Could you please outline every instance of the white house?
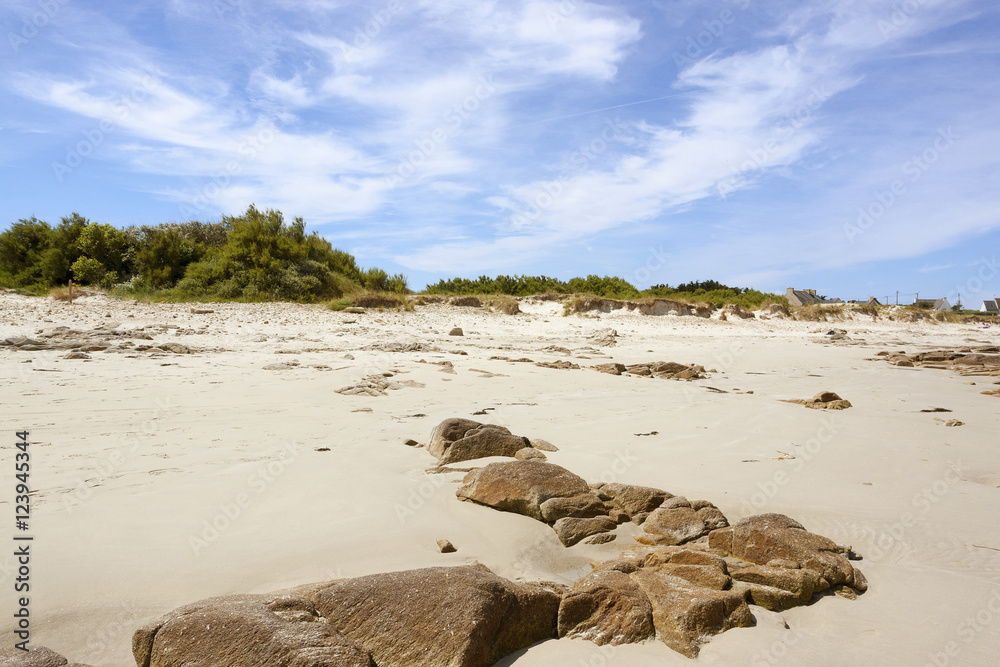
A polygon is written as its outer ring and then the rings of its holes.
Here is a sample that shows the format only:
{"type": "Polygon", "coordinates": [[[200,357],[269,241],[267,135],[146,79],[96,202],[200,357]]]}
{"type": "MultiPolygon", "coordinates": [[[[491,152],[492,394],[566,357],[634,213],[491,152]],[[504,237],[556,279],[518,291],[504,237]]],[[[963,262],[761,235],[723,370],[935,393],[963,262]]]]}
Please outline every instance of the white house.
{"type": "Polygon", "coordinates": [[[914,303],[915,306],[923,308],[929,308],[936,311],[942,311],[949,310],[951,307],[946,297],[939,299],[917,299],[914,303]]]}
{"type": "Polygon", "coordinates": [[[985,313],[996,314],[1000,313],[1000,299],[995,299],[991,300],[984,300],[980,309],[980,311],[985,313]]]}

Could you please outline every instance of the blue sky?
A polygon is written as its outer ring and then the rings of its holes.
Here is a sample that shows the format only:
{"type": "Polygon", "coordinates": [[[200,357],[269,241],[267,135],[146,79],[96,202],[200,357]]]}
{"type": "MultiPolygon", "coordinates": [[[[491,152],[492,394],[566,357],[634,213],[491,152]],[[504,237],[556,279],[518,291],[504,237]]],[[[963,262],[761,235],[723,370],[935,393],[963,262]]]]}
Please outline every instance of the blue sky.
{"type": "Polygon", "coordinates": [[[962,297],[965,303],[1000,293],[1000,85],[1000,9],[986,0],[654,1],[645,2],[400,0],[361,2],[330,0],[169,0],[163,1],[7,0],[1,10],[0,226],[32,215],[53,222],[73,211],[120,226],[188,219],[213,220],[255,204],[305,218],[309,226],[368,265],[405,273],[415,288],[443,277],[527,273],[565,278],[593,273],[623,276],[639,286],[709,278],[776,292],[793,285],[848,299],[891,294],[962,297]]]}

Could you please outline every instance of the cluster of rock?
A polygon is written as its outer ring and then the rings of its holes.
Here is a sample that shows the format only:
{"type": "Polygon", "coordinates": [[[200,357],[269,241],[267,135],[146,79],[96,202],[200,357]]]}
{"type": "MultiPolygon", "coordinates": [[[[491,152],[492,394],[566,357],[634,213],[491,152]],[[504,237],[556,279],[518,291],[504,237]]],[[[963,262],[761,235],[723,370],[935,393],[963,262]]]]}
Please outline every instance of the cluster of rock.
{"type": "Polygon", "coordinates": [[[705,379],[708,372],[703,366],[694,364],[684,364],[673,362],[656,361],[652,362],[627,365],[616,363],[608,363],[591,366],[594,370],[614,375],[626,374],[643,377],[653,377],[663,379],[684,380],[705,379]]]}
{"type": "MultiPolygon", "coordinates": [[[[557,584],[511,582],[478,563],[465,566],[424,568],[307,585],[270,594],[221,596],[184,606],[135,631],[131,644],[137,667],[180,667],[188,665],[378,667],[425,665],[456,667],[487,667],[515,651],[550,638],[581,638],[600,644],[618,645],[656,639],[690,658],[713,636],[735,627],[750,627],[754,622],[748,602],[776,611],[810,602],[816,594],[831,590],[852,599],[868,588],[864,577],[848,560],[849,551],[780,514],[764,514],[710,532],[707,545],[635,547],[606,562],[594,563],[592,572],[576,581],[571,589],[557,584]]],[[[27,664],[62,665],[66,662],[40,662],[27,664]]]]}
{"type": "Polygon", "coordinates": [[[968,347],[953,351],[945,350],[932,351],[907,355],[905,352],[891,352],[887,351],[879,352],[876,356],[882,357],[890,364],[903,367],[918,367],[951,370],[967,376],[1000,376],[1000,348],[993,346],[987,346],[974,349],[968,347]]]}
{"type": "Polygon", "coordinates": [[[576,370],[581,368],[580,365],[574,363],[566,360],[556,360],[558,361],[546,362],[537,362],[535,365],[539,367],[563,370],[576,370]]]}
{"type": "Polygon", "coordinates": [[[800,404],[812,409],[835,410],[844,410],[852,407],[852,405],[848,400],[842,399],[837,393],[826,391],[815,394],[811,399],[781,399],[785,402],[800,404]]]}
{"type": "Polygon", "coordinates": [[[735,627],[747,627],[754,623],[747,602],[775,611],[809,603],[816,594],[831,590],[851,599],[868,589],[864,575],[849,562],[850,550],[808,531],[789,517],[778,514],[765,514],[747,518],[733,526],[712,530],[706,545],[633,548],[604,563],[595,564],[593,572],[576,581],[571,591],[563,596],[559,612],[559,636],[585,638],[600,644],[623,644],[643,641],[655,637],[687,657],[696,657],[702,644],[711,636],[735,627]]]}
{"type": "Polygon", "coordinates": [[[409,380],[396,381],[391,379],[397,373],[390,371],[369,375],[355,384],[335,390],[337,394],[349,395],[385,396],[389,390],[397,390],[407,387],[413,387],[420,388],[426,386],[420,382],[409,380]]]}
{"type": "Polygon", "coordinates": [[[236,595],[210,599],[177,609],[135,632],[131,643],[137,667],[178,667],[196,665],[226,665],[230,667],[401,667],[415,665],[487,667],[516,650],[555,636],[561,595],[540,585],[511,582],[477,563],[469,566],[429,568],[381,574],[304,586],[268,595],[236,595]]]}
{"type": "MultiPolygon", "coordinates": [[[[137,667],[173,667],[226,664],[231,667],[378,666],[430,665],[446,667],[487,667],[516,651],[542,640],[567,637],[587,639],[598,644],[625,644],[655,639],[691,658],[710,637],[732,628],[754,625],[749,602],[774,611],[806,603],[829,589],[851,599],[868,588],[864,577],[850,562],[851,551],[809,531],[786,515],[768,514],[750,517],[731,526],[720,510],[707,501],[691,501],[656,488],[616,483],[591,484],[563,467],[529,457],[470,470],[456,494],[459,499],[523,515],[551,525],[564,545],[613,541],[616,527],[628,521],[643,526],[642,546],[626,550],[613,559],[598,563],[570,588],[555,583],[517,583],[498,576],[481,564],[408,570],[307,585],[266,595],[237,595],[210,599],[177,609],[135,632],[132,644],[137,667]]],[[[497,455],[514,456],[558,450],[547,442],[518,436],[501,426],[452,417],[434,428],[428,450],[443,463],[497,455]]],[[[450,542],[438,540],[441,553],[455,551],[450,542]]]]}
{"type": "Polygon", "coordinates": [[[535,459],[495,463],[470,471],[456,493],[459,499],[526,516],[550,525],[564,546],[569,547],[583,541],[587,543],[602,543],[614,540],[617,526],[628,521],[643,526],[645,533],[636,540],[648,545],[678,545],[704,537],[712,530],[730,525],[724,515],[708,501],[690,501],[659,489],[615,483],[591,484],[563,467],[535,459]]]}
{"type": "Polygon", "coordinates": [[[443,421],[432,430],[427,448],[430,453],[438,459],[439,465],[443,465],[493,456],[513,457],[517,459],[545,459],[544,451],[556,451],[555,447],[543,440],[532,440],[526,437],[512,434],[507,428],[494,424],[486,424],[463,418],[451,418],[443,421]]]}
{"type": "MultiPolygon", "coordinates": [[[[189,347],[176,343],[168,342],[144,344],[135,344],[134,340],[152,341],[153,337],[144,329],[130,330],[119,330],[115,327],[104,327],[88,331],[77,330],[62,326],[37,333],[35,337],[17,336],[0,341],[0,346],[19,351],[36,351],[67,350],[67,358],[90,358],[88,353],[101,351],[122,352],[132,352],[189,354],[193,352],[189,347]]],[[[163,325],[155,329],[167,329],[168,325],[163,325]]]]}

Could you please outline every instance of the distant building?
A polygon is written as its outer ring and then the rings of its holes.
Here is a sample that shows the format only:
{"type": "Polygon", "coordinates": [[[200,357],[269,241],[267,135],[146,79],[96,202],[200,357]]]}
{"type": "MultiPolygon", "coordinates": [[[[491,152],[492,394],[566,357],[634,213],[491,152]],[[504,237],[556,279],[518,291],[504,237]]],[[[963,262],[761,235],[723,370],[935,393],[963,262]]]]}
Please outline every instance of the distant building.
{"type": "Polygon", "coordinates": [[[851,300],[847,302],[848,304],[859,305],[880,306],[882,305],[876,297],[872,296],[867,301],[855,300],[851,300]]]}
{"type": "Polygon", "coordinates": [[[984,300],[980,309],[981,312],[987,313],[996,314],[1000,313],[1000,299],[995,299],[991,300],[984,300]]]}
{"type": "Polygon", "coordinates": [[[951,307],[946,297],[939,299],[917,299],[914,303],[915,306],[922,308],[928,308],[937,311],[942,311],[949,310],[951,307]]]}
{"type": "Polygon", "coordinates": [[[791,306],[799,306],[819,304],[831,304],[844,303],[839,299],[825,299],[817,295],[816,290],[811,289],[796,290],[790,286],[786,291],[786,296],[791,306]]]}

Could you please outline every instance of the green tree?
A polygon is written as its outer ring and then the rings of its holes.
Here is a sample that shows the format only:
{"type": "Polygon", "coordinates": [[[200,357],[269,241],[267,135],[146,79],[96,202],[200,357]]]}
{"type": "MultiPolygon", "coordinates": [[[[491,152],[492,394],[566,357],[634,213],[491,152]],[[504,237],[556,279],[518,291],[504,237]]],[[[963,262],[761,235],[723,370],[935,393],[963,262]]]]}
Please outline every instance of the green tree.
{"type": "Polygon", "coordinates": [[[42,259],[52,243],[53,232],[48,223],[33,218],[22,219],[12,224],[8,230],[0,234],[0,280],[12,287],[22,287],[45,283],[42,268],[42,259]]]}
{"type": "Polygon", "coordinates": [[[50,285],[64,284],[73,277],[71,268],[75,262],[82,254],[78,246],[78,240],[83,230],[90,223],[87,219],[74,212],[70,216],[62,218],[60,224],[53,231],[50,245],[41,258],[41,269],[44,280],[50,285]]]}

